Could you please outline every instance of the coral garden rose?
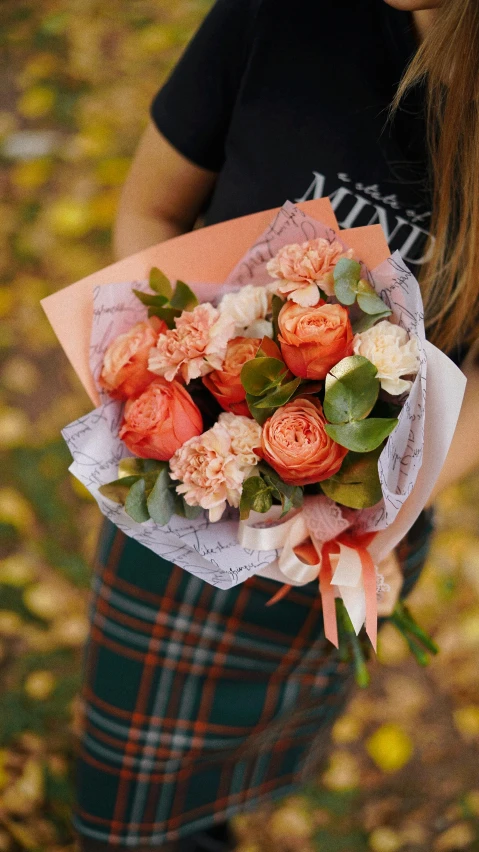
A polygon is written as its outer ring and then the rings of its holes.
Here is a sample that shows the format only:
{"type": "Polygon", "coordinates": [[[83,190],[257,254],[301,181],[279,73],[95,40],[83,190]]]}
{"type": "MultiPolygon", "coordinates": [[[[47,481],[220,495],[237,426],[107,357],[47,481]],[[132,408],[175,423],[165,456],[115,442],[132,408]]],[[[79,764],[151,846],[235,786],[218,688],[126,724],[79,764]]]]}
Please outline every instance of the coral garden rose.
{"type": "Polygon", "coordinates": [[[203,427],[202,418],[199,410],[184,387],[176,381],[168,382],[161,378],[155,378],[143,393],[137,398],[126,403],[123,420],[120,429],[119,436],[131,452],[136,456],[166,461],[188,440],[201,434],[203,427]]]}
{"type": "Polygon", "coordinates": [[[245,363],[255,357],[261,345],[267,356],[277,358],[281,357],[279,350],[271,339],[236,337],[228,342],[225,359],[221,369],[213,371],[203,378],[203,383],[216,399],[224,410],[247,417],[251,417],[246,401],[246,392],[241,382],[241,370],[245,363]]]}
{"type": "Polygon", "coordinates": [[[251,416],[246,402],[246,392],[241,382],[241,370],[245,363],[255,357],[261,343],[261,339],[255,338],[236,337],[229,341],[226,351],[225,359],[221,369],[213,371],[203,378],[203,383],[216,399],[224,410],[232,413],[249,417],[251,416]]]}
{"type": "Polygon", "coordinates": [[[320,299],[319,287],[329,296],[334,295],[334,282],[332,273],[336,264],[340,258],[351,258],[355,255],[352,249],[345,250],[339,241],[335,240],[331,242],[323,238],[316,238],[300,244],[290,244],[283,247],[267,265],[267,271],[273,278],[280,279],[274,287],[274,291],[290,300],[304,307],[316,305],[320,299]]]}
{"type": "Polygon", "coordinates": [[[224,359],[228,340],[234,336],[235,322],[226,312],[222,314],[209,303],[197,305],[192,311],[184,311],[175,321],[176,328],[168,330],[159,336],[156,347],[150,351],[149,366],[151,372],[165,377],[168,381],[172,381],[178,373],[186,383],[221,367],[224,359]]]}
{"type": "Polygon", "coordinates": [[[380,381],[382,389],[392,395],[398,395],[411,391],[412,381],[400,378],[405,375],[414,375],[418,372],[420,364],[418,343],[417,338],[409,336],[406,330],[384,319],[362,333],[355,335],[353,342],[353,349],[354,353],[365,357],[371,361],[378,370],[377,377],[380,381]]]}
{"type": "Polygon", "coordinates": [[[316,380],[325,378],[329,370],[343,358],[352,353],[353,334],[347,309],[338,304],[327,304],[323,302],[314,307],[302,307],[289,300],[282,308],[279,315],[279,341],[283,358],[293,374],[302,378],[316,380]]]}
{"type": "Polygon", "coordinates": [[[261,447],[258,451],[263,459],[278,473],[285,483],[300,486],[316,483],[326,479],[337,473],[348,451],[330,438],[325,431],[326,422],[319,399],[299,397],[276,410],[263,426],[261,447]]]}
{"type": "Polygon", "coordinates": [[[106,350],[99,384],[114,398],[124,400],[139,394],[146,388],[155,377],[148,369],[148,362],[150,349],[155,346],[159,335],[168,329],[163,320],[155,317],[148,320],[137,323],[128,331],[118,336],[106,350]]]}

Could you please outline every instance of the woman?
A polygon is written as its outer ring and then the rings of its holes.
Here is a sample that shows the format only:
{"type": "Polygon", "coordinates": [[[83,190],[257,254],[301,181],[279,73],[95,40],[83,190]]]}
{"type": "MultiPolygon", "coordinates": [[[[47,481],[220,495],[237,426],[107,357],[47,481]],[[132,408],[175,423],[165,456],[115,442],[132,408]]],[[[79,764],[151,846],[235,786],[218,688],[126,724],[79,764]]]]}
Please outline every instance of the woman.
{"type": "MultiPolygon", "coordinates": [[[[287,0],[218,0],[152,107],[152,121],[141,141],[122,197],[115,235],[116,254],[122,257],[191,229],[200,214],[206,224],[280,205],[284,201],[329,195],[342,227],[381,222],[393,249],[399,249],[407,261],[422,266],[429,337],[459,361],[477,335],[479,244],[479,10],[476,0],[346,0],[307,0],[293,9],[287,0]],[[427,73],[433,180],[429,180],[423,87],[409,85],[427,73]],[[397,110],[389,123],[387,110],[396,96],[397,110]],[[398,83],[414,54],[415,58],[398,93],[398,83]],[[437,239],[427,243],[429,228],[437,239]]],[[[210,850],[216,822],[218,850],[222,823],[238,811],[292,790],[314,769],[328,744],[328,729],[342,707],[351,685],[350,669],[325,640],[315,583],[293,592],[270,610],[264,605],[278,586],[259,577],[229,591],[220,591],[178,569],[106,526],[100,552],[85,684],[86,728],[79,764],[79,802],[76,821],[86,851],[120,844],[136,848],[210,850]]],[[[471,367],[465,404],[440,488],[479,463],[479,441],[474,424],[479,402],[479,372],[471,367]]],[[[407,593],[422,567],[430,528],[423,516],[400,551],[407,593]]]]}

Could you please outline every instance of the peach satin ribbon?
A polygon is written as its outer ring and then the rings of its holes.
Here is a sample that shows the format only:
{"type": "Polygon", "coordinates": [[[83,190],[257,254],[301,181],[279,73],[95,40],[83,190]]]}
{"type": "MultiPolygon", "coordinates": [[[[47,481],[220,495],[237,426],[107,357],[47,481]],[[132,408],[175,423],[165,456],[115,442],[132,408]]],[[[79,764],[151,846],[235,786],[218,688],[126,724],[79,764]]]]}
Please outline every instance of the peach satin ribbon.
{"type": "MultiPolygon", "coordinates": [[[[279,519],[280,507],[274,507],[265,516],[255,516],[261,527],[254,526],[254,521],[240,522],[239,538],[240,544],[247,549],[264,550],[282,549],[278,559],[279,568],[286,577],[294,581],[296,585],[303,585],[318,578],[322,601],[325,636],[338,648],[338,634],[336,616],[335,597],[340,594],[357,634],[365,622],[367,634],[375,650],[377,642],[377,590],[376,569],[368,548],[376,533],[354,536],[338,529],[338,535],[328,541],[319,541],[308,528],[304,512],[299,512],[291,518],[281,523],[274,523],[279,519]]],[[[287,594],[292,585],[284,585],[269,603],[274,604],[287,594]]]]}

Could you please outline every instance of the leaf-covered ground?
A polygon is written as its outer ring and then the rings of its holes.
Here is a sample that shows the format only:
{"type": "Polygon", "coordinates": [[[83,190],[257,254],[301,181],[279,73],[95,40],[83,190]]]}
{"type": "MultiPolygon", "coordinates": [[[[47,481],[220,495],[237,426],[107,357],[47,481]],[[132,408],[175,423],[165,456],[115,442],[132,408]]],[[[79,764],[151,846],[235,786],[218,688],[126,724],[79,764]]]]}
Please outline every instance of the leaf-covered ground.
{"type": "MultiPolygon", "coordinates": [[[[118,196],[136,140],[147,119],[149,101],[209,4],[200,0],[118,0],[113,5],[93,0],[2,0],[0,122],[1,193],[0,214],[0,440],[2,478],[0,488],[0,852],[74,849],[69,819],[72,794],[71,773],[82,649],[86,637],[89,572],[99,521],[98,511],[67,471],[69,456],[58,435],[61,427],[89,409],[89,403],[55,341],[39,305],[39,298],[110,262],[110,228],[118,196]]],[[[240,852],[363,852],[425,852],[479,848],[479,480],[475,477],[445,495],[439,507],[437,532],[427,572],[413,597],[413,610],[434,633],[441,647],[440,657],[424,672],[409,660],[401,638],[385,630],[370,690],[356,695],[343,718],[335,725],[330,766],[313,787],[273,808],[236,820],[240,852]]]]}

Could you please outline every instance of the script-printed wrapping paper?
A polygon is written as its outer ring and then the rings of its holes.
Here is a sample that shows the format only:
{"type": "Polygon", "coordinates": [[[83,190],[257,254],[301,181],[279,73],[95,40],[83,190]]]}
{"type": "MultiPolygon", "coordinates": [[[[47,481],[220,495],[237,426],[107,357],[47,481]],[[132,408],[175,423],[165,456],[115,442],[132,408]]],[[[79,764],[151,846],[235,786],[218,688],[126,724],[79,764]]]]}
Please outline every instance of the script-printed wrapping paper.
{"type": "MultiPolygon", "coordinates": [[[[399,424],[389,437],[377,464],[384,499],[374,507],[355,514],[354,533],[378,532],[369,549],[377,563],[403,538],[424,506],[440,471],[455,428],[464,390],[465,378],[450,360],[426,341],[419,285],[399,254],[395,253],[373,270],[363,269],[376,291],[392,310],[392,320],[417,337],[421,355],[421,366],[399,418],[399,424]]],[[[127,534],[159,555],[219,588],[226,589],[245,581],[250,575],[259,574],[290,584],[278,567],[278,551],[243,549],[238,542],[238,511],[229,509],[218,523],[210,523],[205,513],[194,521],[174,516],[166,526],[159,526],[151,520],[141,525],[129,517],[122,507],[102,496],[98,488],[116,478],[119,460],[131,454],[118,438],[123,404],[111,400],[102,392],[100,407],[66,427],[62,432],[74,459],[70,469],[96,499],[103,514],[127,534]]],[[[233,270],[216,294],[234,291],[246,284],[263,285],[271,281],[265,266],[283,245],[315,238],[338,239],[347,247],[338,233],[312,218],[289,202],[281,209],[264,233],[233,270]]],[[[113,339],[146,317],[146,309],[133,294],[132,287],[148,290],[147,282],[126,281],[96,287],[89,366],[96,381],[100,373],[104,352],[113,339]]],[[[200,299],[212,299],[212,284],[188,282],[200,299]]]]}

